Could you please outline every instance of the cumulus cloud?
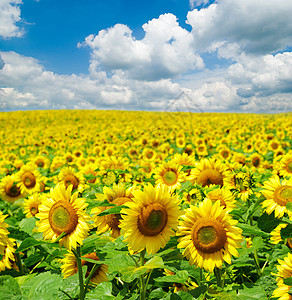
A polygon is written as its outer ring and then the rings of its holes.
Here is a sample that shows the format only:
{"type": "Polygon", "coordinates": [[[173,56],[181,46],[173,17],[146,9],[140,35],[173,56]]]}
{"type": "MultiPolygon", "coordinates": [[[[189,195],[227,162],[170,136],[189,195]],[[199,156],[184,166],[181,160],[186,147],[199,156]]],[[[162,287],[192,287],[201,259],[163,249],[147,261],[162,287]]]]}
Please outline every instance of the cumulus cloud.
{"type": "Polygon", "coordinates": [[[197,46],[200,51],[207,51],[214,43],[225,42],[238,44],[243,52],[266,54],[275,51],[284,50],[287,46],[292,44],[292,24],[291,20],[292,4],[291,0],[268,0],[270,1],[260,0],[256,1],[250,0],[221,0],[201,10],[195,9],[189,12],[187,16],[187,23],[192,26],[192,33],[197,46]]]}
{"type": "Polygon", "coordinates": [[[21,20],[20,15],[21,13],[19,5],[22,4],[22,0],[1,0],[0,5],[0,36],[3,38],[19,37],[23,35],[23,31],[17,26],[17,23],[21,20]]]}
{"type": "Polygon", "coordinates": [[[162,103],[166,103],[171,98],[175,98],[180,91],[179,85],[168,79],[163,79],[152,82],[129,79],[124,76],[122,72],[118,72],[110,78],[101,77],[97,78],[86,75],[59,75],[45,70],[43,66],[36,60],[30,57],[26,57],[13,52],[1,52],[0,54],[5,64],[0,73],[1,90],[0,97],[0,108],[3,110],[34,109],[38,108],[57,109],[61,108],[74,109],[78,108],[99,109],[111,108],[122,109],[158,109],[162,103]]]}
{"type": "Polygon", "coordinates": [[[175,16],[172,14],[164,14],[157,19],[153,19],[142,26],[145,33],[144,39],[137,40],[133,37],[132,32],[128,26],[119,24],[106,30],[102,30],[95,36],[90,34],[85,40],[82,46],[89,46],[91,50],[91,63],[90,72],[104,71],[108,74],[117,70],[123,70],[129,78],[141,80],[159,80],[165,78],[172,78],[190,70],[201,69],[204,67],[203,60],[195,52],[193,48],[193,37],[191,33],[179,26],[175,16]]]}

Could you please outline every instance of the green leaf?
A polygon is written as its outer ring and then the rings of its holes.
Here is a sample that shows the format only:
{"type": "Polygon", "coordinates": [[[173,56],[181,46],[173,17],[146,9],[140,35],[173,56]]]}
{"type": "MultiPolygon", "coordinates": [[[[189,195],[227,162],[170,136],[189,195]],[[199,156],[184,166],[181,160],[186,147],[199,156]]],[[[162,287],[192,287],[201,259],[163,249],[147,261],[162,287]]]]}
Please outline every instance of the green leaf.
{"type": "Polygon", "coordinates": [[[272,214],[263,213],[258,219],[257,222],[259,228],[264,231],[269,233],[280,224],[281,220],[274,217],[274,215],[272,214]]]}
{"type": "Polygon", "coordinates": [[[180,298],[182,300],[193,300],[193,296],[190,294],[184,291],[180,291],[178,292],[177,293],[177,294],[180,298]]]}
{"type": "Polygon", "coordinates": [[[167,293],[161,288],[157,288],[159,289],[156,289],[152,291],[151,292],[148,297],[148,299],[153,299],[155,298],[160,299],[164,298],[164,297],[167,293]]]}
{"type": "Polygon", "coordinates": [[[123,208],[127,208],[128,207],[124,205],[120,205],[120,206],[111,207],[111,208],[105,210],[97,215],[97,216],[101,217],[99,216],[103,216],[111,214],[119,214],[120,212],[123,208]]]}
{"type": "Polygon", "coordinates": [[[245,287],[245,288],[238,291],[238,296],[243,300],[250,299],[266,300],[267,298],[267,296],[264,290],[261,286],[255,286],[251,288],[249,288],[245,287]]]}
{"type": "Polygon", "coordinates": [[[288,224],[285,228],[282,228],[280,232],[281,236],[282,239],[284,240],[288,238],[292,238],[292,224],[288,224]]]}
{"type": "Polygon", "coordinates": [[[261,230],[256,228],[255,226],[250,226],[252,225],[239,223],[236,225],[243,230],[243,235],[247,235],[247,236],[251,235],[255,235],[265,237],[269,237],[269,234],[261,230]]]}
{"type": "Polygon", "coordinates": [[[254,237],[254,239],[252,241],[252,246],[253,250],[256,250],[264,247],[264,243],[262,238],[260,237],[254,237]]]}
{"type": "Polygon", "coordinates": [[[89,299],[96,300],[104,300],[115,299],[120,300],[118,299],[123,299],[123,296],[120,295],[116,296],[112,295],[112,286],[111,282],[102,282],[93,290],[86,294],[85,300],[86,299],[91,300],[89,299]]]}
{"type": "Polygon", "coordinates": [[[25,282],[22,286],[22,290],[24,295],[28,297],[30,299],[42,299],[46,300],[55,299],[59,299],[58,296],[59,288],[60,288],[62,284],[62,280],[61,275],[53,274],[49,272],[45,272],[40,274],[25,282]]]}
{"type": "Polygon", "coordinates": [[[292,286],[292,277],[288,277],[290,278],[285,278],[284,280],[284,284],[290,286],[292,286]]]}
{"type": "Polygon", "coordinates": [[[146,262],[144,266],[137,267],[133,266],[129,266],[120,270],[121,276],[122,274],[122,279],[126,282],[130,282],[142,275],[151,269],[159,268],[163,268],[164,266],[164,264],[162,258],[157,256],[154,256],[153,258],[146,262]]]}
{"type": "Polygon", "coordinates": [[[34,217],[30,217],[32,218],[26,218],[22,219],[20,223],[19,224],[20,229],[25,232],[29,234],[32,234],[32,231],[35,227],[36,222],[36,218],[34,217]]]}
{"type": "Polygon", "coordinates": [[[198,298],[199,298],[199,296],[205,293],[206,293],[207,289],[208,288],[204,285],[203,285],[201,286],[200,286],[190,291],[190,293],[195,299],[198,298]]]}
{"type": "Polygon", "coordinates": [[[21,295],[22,295],[20,287],[17,281],[12,277],[8,275],[3,275],[5,276],[0,276],[0,299],[3,300],[7,300],[16,299],[16,298],[20,299],[21,295]]]}
{"type": "Polygon", "coordinates": [[[48,243],[42,240],[37,240],[31,237],[27,237],[29,238],[24,239],[22,243],[20,245],[16,250],[16,253],[18,253],[27,249],[31,247],[44,244],[48,243]]]}
{"type": "Polygon", "coordinates": [[[179,283],[184,284],[188,278],[188,272],[184,270],[180,271],[178,271],[175,275],[171,275],[155,278],[155,281],[160,282],[164,282],[179,283]]]}

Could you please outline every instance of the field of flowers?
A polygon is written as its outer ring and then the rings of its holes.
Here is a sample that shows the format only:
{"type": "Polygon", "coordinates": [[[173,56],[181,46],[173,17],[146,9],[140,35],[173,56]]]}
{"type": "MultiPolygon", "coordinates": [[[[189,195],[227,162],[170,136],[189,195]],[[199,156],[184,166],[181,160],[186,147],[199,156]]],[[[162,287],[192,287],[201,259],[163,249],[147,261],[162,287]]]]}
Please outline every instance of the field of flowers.
{"type": "Polygon", "coordinates": [[[1,150],[0,155],[0,299],[14,300],[93,299],[270,299],[292,300],[292,113],[269,115],[206,113],[195,114],[178,112],[77,111],[60,110],[0,113],[1,150]]]}

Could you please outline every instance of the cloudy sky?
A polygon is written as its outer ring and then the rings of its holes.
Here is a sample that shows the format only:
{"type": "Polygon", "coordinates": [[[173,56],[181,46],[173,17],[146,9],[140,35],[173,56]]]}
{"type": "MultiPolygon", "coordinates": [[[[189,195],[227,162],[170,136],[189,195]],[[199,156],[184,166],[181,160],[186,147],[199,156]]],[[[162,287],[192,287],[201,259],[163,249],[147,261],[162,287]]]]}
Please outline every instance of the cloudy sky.
{"type": "Polygon", "coordinates": [[[47,109],[106,109],[217,112],[241,112],[272,113],[292,111],[292,0],[220,0],[216,1],[200,0],[155,0],[151,1],[115,0],[0,0],[0,111],[47,109]]]}

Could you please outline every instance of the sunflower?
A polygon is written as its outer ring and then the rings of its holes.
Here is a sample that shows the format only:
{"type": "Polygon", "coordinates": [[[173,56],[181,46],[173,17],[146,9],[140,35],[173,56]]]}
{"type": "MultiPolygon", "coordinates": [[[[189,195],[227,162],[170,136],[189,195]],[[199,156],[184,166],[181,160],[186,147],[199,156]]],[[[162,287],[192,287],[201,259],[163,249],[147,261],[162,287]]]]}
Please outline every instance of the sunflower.
{"type": "Polygon", "coordinates": [[[170,194],[168,188],[164,186],[158,185],[154,187],[150,184],[144,187],[144,191],[133,191],[134,196],[133,201],[126,204],[129,208],[125,208],[121,210],[122,218],[120,227],[131,252],[139,252],[145,249],[149,254],[153,254],[165,246],[170,237],[175,235],[174,231],[178,224],[178,218],[181,213],[179,206],[180,201],[178,197],[170,194]]]}
{"type": "Polygon", "coordinates": [[[213,158],[209,159],[205,158],[207,159],[202,159],[191,172],[190,177],[191,181],[201,185],[204,187],[206,186],[217,185],[223,186],[227,177],[229,173],[226,166],[219,160],[211,159],[213,158]]]}
{"type": "Polygon", "coordinates": [[[217,188],[207,193],[206,196],[209,199],[214,203],[215,202],[220,199],[220,203],[226,210],[230,211],[234,209],[236,205],[236,203],[235,198],[233,194],[230,190],[223,188],[217,188]]]}
{"type": "Polygon", "coordinates": [[[43,238],[54,240],[59,237],[63,233],[65,233],[65,237],[61,238],[59,243],[69,249],[76,248],[77,244],[83,244],[83,239],[85,239],[89,230],[89,224],[86,222],[91,218],[84,212],[88,204],[84,202],[86,200],[78,197],[78,192],[75,192],[72,196],[71,194],[73,186],[71,185],[66,189],[65,184],[59,183],[53,188],[52,188],[48,197],[42,201],[42,204],[38,207],[39,213],[35,215],[39,220],[37,223],[38,231],[43,233],[43,238]]]}
{"type": "Polygon", "coordinates": [[[39,211],[39,206],[44,198],[45,196],[44,194],[36,193],[34,194],[29,196],[28,199],[25,199],[23,204],[24,208],[24,213],[27,218],[34,217],[39,211]]]}
{"type": "Polygon", "coordinates": [[[204,199],[205,196],[203,192],[201,187],[199,186],[192,188],[188,191],[190,192],[184,192],[183,195],[183,200],[189,204],[192,205],[194,205],[200,202],[204,199]]]}
{"type": "Polygon", "coordinates": [[[92,184],[96,182],[97,170],[98,169],[97,165],[93,163],[90,163],[88,164],[82,168],[81,172],[84,176],[84,177],[88,179],[85,180],[89,183],[93,183],[92,184]],[[87,178],[88,176],[89,178],[87,178]]]}
{"type": "Polygon", "coordinates": [[[262,193],[266,199],[266,200],[261,203],[267,213],[270,214],[274,211],[275,217],[280,218],[286,213],[292,218],[292,212],[286,209],[286,205],[288,202],[292,202],[292,177],[288,180],[285,179],[281,181],[279,176],[275,175],[267,181],[264,182],[263,187],[262,193]]]}
{"type": "MultiPolygon", "coordinates": [[[[281,223],[270,233],[271,235],[271,241],[273,244],[277,244],[283,241],[281,237],[281,230],[282,228],[286,228],[288,224],[282,223],[281,223]]],[[[292,238],[288,238],[286,241],[286,244],[291,250],[292,246],[292,238]]]]}
{"type": "Polygon", "coordinates": [[[7,267],[7,269],[11,269],[15,260],[14,256],[15,250],[15,244],[16,246],[15,240],[7,237],[8,236],[2,236],[0,233],[0,259],[1,257],[0,264],[0,272],[4,271],[7,267]]]}
{"type": "MultiPolygon", "coordinates": [[[[75,255],[71,252],[67,254],[66,254],[64,259],[61,260],[62,265],[61,268],[64,279],[75,274],[78,272],[78,268],[76,259],[75,255]]],[[[93,283],[98,284],[102,282],[108,281],[107,275],[108,271],[108,266],[104,264],[100,264],[95,271],[92,276],[90,280],[93,283]]],[[[81,265],[83,266],[87,266],[87,271],[85,275],[86,279],[89,275],[95,264],[89,262],[82,259],[82,256],[81,259],[81,265]]],[[[84,255],[83,257],[86,258],[92,259],[98,261],[99,259],[96,254],[95,252],[84,255]]]]}
{"type": "Polygon", "coordinates": [[[40,191],[40,181],[41,177],[40,173],[36,170],[36,168],[33,164],[29,163],[27,164],[22,166],[20,170],[15,176],[16,176],[17,186],[20,187],[20,190],[22,194],[32,194],[40,191]]]}
{"type": "Polygon", "coordinates": [[[291,300],[292,298],[291,294],[289,292],[291,288],[292,287],[285,284],[284,283],[284,279],[292,277],[292,254],[288,252],[288,255],[282,260],[278,259],[279,266],[278,264],[277,268],[278,272],[276,275],[277,275],[276,281],[277,281],[278,288],[274,290],[273,295],[273,297],[277,297],[280,300],[291,300]]]}
{"type": "Polygon", "coordinates": [[[168,162],[164,161],[163,163],[154,170],[154,177],[156,181],[154,182],[157,184],[161,184],[168,187],[172,191],[173,191],[181,186],[181,181],[182,183],[185,179],[184,173],[181,171],[183,167],[173,162],[169,161],[168,162]]]}
{"type": "Polygon", "coordinates": [[[184,248],[183,255],[187,257],[191,265],[195,264],[207,271],[212,272],[215,267],[222,268],[223,260],[230,264],[231,264],[231,256],[238,256],[238,252],[236,248],[239,248],[242,241],[241,229],[236,227],[237,221],[232,219],[224,207],[220,205],[220,201],[217,201],[213,204],[211,200],[207,198],[197,206],[193,206],[186,210],[186,212],[179,224],[177,235],[184,235],[179,240],[178,248],[184,248]]]}
{"type": "MultiPolygon", "coordinates": [[[[97,216],[102,212],[107,209],[111,208],[111,206],[99,206],[101,207],[96,207],[91,210],[91,214],[93,214],[94,225],[96,226],[99,234],[106,232],[109,229],[112,237],[116,238],[120,236],[120,224],[121,214],[111,214],[103,216],[97,216]]],[[[106,200],[112,204],[119,206],[124,204],[127,202],[132,201],[133,196],[132,193],[134,187],[132,187],[125,189],[124,185],[120,183],[121,184],[114,184],[112,189],[105,187],[103,189],[103,194],[96,194],[97,200],[106,200]]]]}
{"type": "Polygon", "coordinates": [[[5,218],[9,215],[3,215],[3,214],[0,210],[0,259],[1,257],[0,264],[0,272],[1,272],[7,268],[9,269],[12,267],[14,260],[15,244],[15,240],[10,238],[8,238],[9,231],[7,230],[8,224],[5,223],[5,218]]]}
{"type": "Polygon", "coordinates": [[[279,169],[279,174],[284,177],[291,177],[292,175],[292,155],[291,153],[289,154],[285,154],[287,155],[283,156],[280,162],[279,169]]]}
{"type": "Polygon", "coordinates": [[[1,180],[0,185],[0,193],[1,199],[2,199],[8,202],[13,202],[18,199],[24,196],[21,194],[20,188],[21,187],[17,186],[17,182],[15,176],[16,175],[7,175],[1,180]]]}
{"type": "Polygon", "coordinates": [[[70,167],[66,167],[62,168],[58,176],[58,178],[59,182],[63,182],[67,188],[70,184],[71,185],[73,186],[73,190],[77,190],[80,192],[82,192],[84,190],[84,186],[85,180],[82,174],[78,172],[75,172],[74,168],[70,167]]]}
{"type": "Polygon", "coordinates": [[[33,159],[33,163],[37,166],[36,167],[40,168],[45,169],[49,168],[50,160],[46,157],[43,155],[39,155],[37,156],[33,159]]]}
{"type": "Polygon", "coordinates": [[[253,188],[255,187],[254,176],[246,166],[243,167],[234,169],[229,175],[226,180],[226,185],[225,183],[226,188],[230,189],[234,194],[242,200],[247,202],[247,200],[252,193],[253,195],[253,188]]]}

